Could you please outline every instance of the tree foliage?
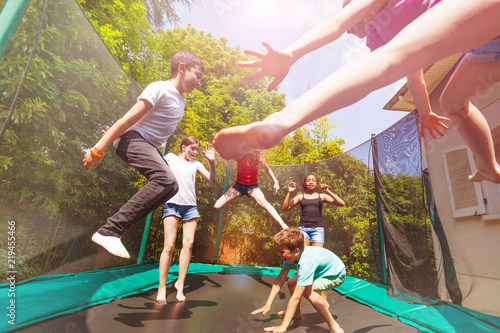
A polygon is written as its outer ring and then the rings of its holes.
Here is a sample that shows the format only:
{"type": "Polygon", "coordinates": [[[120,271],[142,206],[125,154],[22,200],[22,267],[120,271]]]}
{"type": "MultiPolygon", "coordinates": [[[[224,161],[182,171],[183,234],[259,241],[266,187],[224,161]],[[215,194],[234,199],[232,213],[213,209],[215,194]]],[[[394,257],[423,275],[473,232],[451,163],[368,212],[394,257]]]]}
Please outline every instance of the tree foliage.
{"type": "MultiPolygon", "coordinates": [[[[5,219],[19,221],[17,239],[23,249],[19,271],[21,278],[56,272],[63,273],[98,268],[95,258],[96,247],[90,243],[90,235],[145,183],[144,178],[124,165],[110,149],[97,169],[87,173],[82,165],[83,153],[101,137],[101,129],[115,122],[132,106],[143,87],[153,81],[170,79],[170,59],[179,50],[188,49],[201,56],[207,70],[198,89],[187,95],[185,115],[171,141],[170,151],[178,152],[178,144],[186,133],[197,137],[203,144],[211,142],[217,131],[223,128],[260,120],[285,107],[285,94],[265,92],[268,81],[245,82],[243,78],[252,70],[237,67],[239,61],[248,59],[238,47],[229,47],[227,38],[217,38],[192,26],[167,30],[156,29],[169,20],[178,20],[170,11],[173,1],[107,0],[79,0],[85,14],[71,0],[50,1],[35,56],[11,123],[0,145],[0,206],[5,219]],[[163,10],[167,16],[158,15],[163,10]]],[[[274,197],[269,177],[261,171],[260,185],[270,203],[280,211],[288,182],[301,183],[304,173],[313,173],[348,203],[344,208],[326,207],[324,213],[328,246],[341,256],[349,268],[349,274],[376,280],[376,273],[368,225],[375,216],[373,179],[365,162],[343,151],[344,140],[330,135],[336,125],[323,118],[291,133],[267,153],[267,158],[283,189],[274,197]]],[[[197,184],[198,206],[201,212],[194,256],[196,261],[209,262],[214,257],[216,231],[221,226],[225,248],[241,248],[241,263],[261,265],[280,265],[270,238],[280,228],[264,210],[246,197],[237,200],[228,207],[219,226],[220,211],[213,209],[214,202],[224,191],[227,169],[231,170],[226,183],[231,186],[235,178],[235,164],[216,158],[218,179],[215,185],[199,179],[197,184]]],[[[27,62],[27,55],[33,44],[40,17],[42,0],[33,0],[0,66],[0,121],[4,121],[27,62]]],[[[415,178],[398,175],[391,180],[400,191],[394,198],[398,223],[414,225],[426,214],[417,205],[418,193],[409,191],[407,185],[416,183],[415,178]]],[[[155,214],[149,238],[148,256],[158,257],[164,244],[160,208],[155,214]]],[[[124,242],[132,253],[138,253],[143,224],[139,223],[123,235],[124,242]]],[[[288,225],[298,225],[299,208],[282,214],[288,225]]],[[[106,266],[124,264],[116,259],[106,266]]],[[[180,1],[190,7],[198,2],[180,1]]],[[[415,227],[415,235],[422,231],[415,227]]]]}

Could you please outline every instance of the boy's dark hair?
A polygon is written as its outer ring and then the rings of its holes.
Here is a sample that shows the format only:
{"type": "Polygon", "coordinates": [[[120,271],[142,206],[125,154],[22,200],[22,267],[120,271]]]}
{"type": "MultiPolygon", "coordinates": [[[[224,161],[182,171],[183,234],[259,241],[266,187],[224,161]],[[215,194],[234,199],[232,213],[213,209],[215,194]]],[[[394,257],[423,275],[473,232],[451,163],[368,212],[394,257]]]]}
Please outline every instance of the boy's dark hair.
{"type": "Polygon", "coordinates": [[[302,252],[304,248],[304,236],[302,232],[298,228],[294,227],[289,227],[291,228],[284,229],[279,232],[273,236],[272,240],[274,244],[275,244],[280,248],[285,248],[291,251],[293,251],[298,248],[302,252]]]}
{"type": "Polygon", "coordinates": [[[205,67],[201,59],[197,55],[190,51],[186,50],[181,50],[174,55],[171,60],[171,72],[172,78],[176,78],[178,71],[178,67],[180,63],[184,63],[187,69],[193,68],[195,66],[200,66],[203,72],[205,72],[205,67]]]}
{"type": "Polygon", "coordinates": [[[199,145],[197,146],[200,146],[200,143],[198,139],[192,136],[186,136],[182,141],[180,145],[181,153],[182,151],[182,146],[186,146],[186,147],[191,145],[195,143],[199,145]]]}
{"type": "Polygon", "coordinates": [[[314,176],[316,179],[317,184],[318,182],[318,178],[313,174],[309,174],[307,175],[303,178],[302,187],[305,192],[306,190],[306,181],[307,177],[312,176],[314,176]]]}

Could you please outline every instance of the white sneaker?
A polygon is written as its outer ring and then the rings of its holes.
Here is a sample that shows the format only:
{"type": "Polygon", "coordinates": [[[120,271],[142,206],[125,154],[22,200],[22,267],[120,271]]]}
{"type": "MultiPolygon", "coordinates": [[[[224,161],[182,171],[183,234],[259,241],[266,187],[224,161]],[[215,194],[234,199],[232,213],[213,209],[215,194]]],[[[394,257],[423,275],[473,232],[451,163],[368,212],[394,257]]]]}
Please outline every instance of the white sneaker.
{"type": "Polygon", "coordinates": [[[119,237],[109,236],[104,236],[96,232],[92,237],[92,241],[97,244],[101,246],[105,249],[110,253],[116,256],[128,259],[131,257],[128,252],[122,243],[119,237]]]}

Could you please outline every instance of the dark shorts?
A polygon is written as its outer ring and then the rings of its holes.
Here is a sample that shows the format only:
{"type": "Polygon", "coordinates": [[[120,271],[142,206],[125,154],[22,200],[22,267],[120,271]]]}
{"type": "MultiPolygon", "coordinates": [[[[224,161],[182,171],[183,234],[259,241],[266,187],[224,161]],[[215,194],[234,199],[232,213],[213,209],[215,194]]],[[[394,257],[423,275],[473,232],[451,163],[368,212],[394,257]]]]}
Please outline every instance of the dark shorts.
{"type": "Polygon", "coordinates": [[[258,184],[248,185],[244,185],[237,182],[231,187],[233,188],[239,192],[242,196],[244,195],[248,196],[248,193],[251,189],[259,187],[258,186],[258,184]]]}

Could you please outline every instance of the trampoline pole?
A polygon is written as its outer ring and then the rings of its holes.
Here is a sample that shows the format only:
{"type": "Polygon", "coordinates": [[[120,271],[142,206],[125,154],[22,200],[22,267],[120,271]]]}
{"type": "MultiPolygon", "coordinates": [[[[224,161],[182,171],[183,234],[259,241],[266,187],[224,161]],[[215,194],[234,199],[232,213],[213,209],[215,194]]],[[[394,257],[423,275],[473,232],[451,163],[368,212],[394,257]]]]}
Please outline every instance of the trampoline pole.
{"type": "MultiPolygon", "coordinates": [[[[144,229],[143,234],[142,240],[139,253],[137,262],[138,264],[142,262],[145,252],[147,245],[147,240],[149,233],[154,213],[154,210],[153,212],[149,213],[147,217],[144,229]]],[[[168,151],[171,143],[172,136],[170,136],[167,140],[166,146],[163,148],[162,153],[163,157],[168,151]]]]}
{"type": "Polygon", "coordinates": [[[32,0],[7,0],[0,14],[0,60],[2,59],[8,46],[14,35],[31,1],[32,0]]]}
{"type": "Polygon", "coordinates": [[[380,171],[378,161],[378,148],[375,134],[372,134],[371,142],[372,146],[373,161],[374,165],[373,166],[375,185],[375,194],[377,209],[377,214],[379,234],[380,268],[380,278],[383,284],[387,284],[386,259],[384,239],[383,222],[384,224],[384,216],[382,215],[380,185],[379,186],[380,178],[380,171]]]}
{"type": "MultiPolygon", "coordinates": [[[[218,226],[215,245],[213,258],[212,261],[213,264],[217,264],[220,245],[223,222],[224,218],[225,208],[222,208],[219,213],[218,226]]],[[[230,175],[231,167],[231,162],[229,161],[228,160],[227,164],[225,180],[224,185],[223,193],[226,193],[228,189],[230,175]]]]}

